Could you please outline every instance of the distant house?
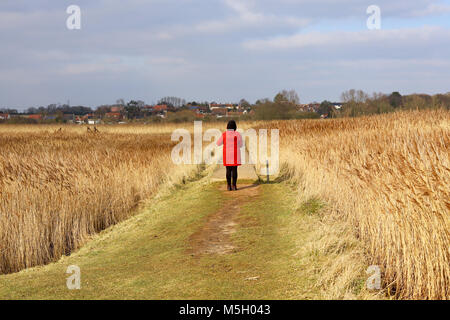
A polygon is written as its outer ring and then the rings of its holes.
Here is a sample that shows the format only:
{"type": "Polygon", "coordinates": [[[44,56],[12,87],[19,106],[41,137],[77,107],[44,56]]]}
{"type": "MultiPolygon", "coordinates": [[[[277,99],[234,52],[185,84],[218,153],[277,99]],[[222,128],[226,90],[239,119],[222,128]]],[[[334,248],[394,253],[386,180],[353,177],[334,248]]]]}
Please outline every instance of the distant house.
{"type": "Polygon", "coordinates": [[[205,114],[210,113],[210,110],[208,106],[199,106],[197,110],[195,111],[198,113],[205,114]]]}
{"type": "Polygon", "coordinates": [[[297,110],[301,112],[316,112],[319,110],[320,104],[318,103],[311,103],[309,104],[303,104],[297,105],[297,110]]]}
{"type": "Polygon", "coordinates": [[[306,104],[300,104],[298,105],[297,106],[297,110],[301,112],[306,112],[310,111],[308,109],[308,105],[306,104]]]}
{"type": "Polygon", "coordinates": [[[124,111],[125,110],[124,106],[119,105],[115,105],[110,107],[112,108],[110,109],[112,113],[119,113],[124,111]]]}
{"type": "Polygon", "coordinates": [[[84,120],[82,116],[75,116],[75,123],[79,124],[83,124],[84,122],[84,120]]]}
{"type": "Polygon", "coordinates": [[[33,114],[29,115],[26,115],[26,118],[30,119],[39,120],[40,120],[44,117],[40,114],[33,114]]]}
{"type": "Polygon", "coordinates": [[[100,119],[88,119],[87,122],[89,125],[93,125],[98,124],[100,123],[100,119]]]}
{"type": "Polygon", "coordinates": [[[123,115],[121,113],[117,112],[110,112],[105,114],[105,118],[116,120],[121,120],[123,119],[123,115]]]}
{"type": "Polygon", "coordinates": [[[94,114],[89,114],[85,120],[86,123],[90,125],[100,124],[101,122],[102,121],[93,115],[94,114]]]}
{"type": "Polygon", "coordinates": [[[82,121],[78,122],[77,120],[77,123],[86,123],[90,125],[99,124],[101,121],[95,115],[91,113],[92,114],[87,114],[81,117],[80,120],[82,121]]]}
{"type": "Polygon", "coordinates": [[[69,123],[73,123],[75,119],[75,115],[73,114],[63,114],[63,120],[69,122],[69,123]]]}
{"type": "Polygon", "coordinates": [[[154,111],[154,107],[150,105],[147,105],[143,107],[140,109],[144,112],[152,112],[154,111]]]}
{"type": "Polygon", "coordinates": [[[53,115],[47,115],[43,118],[46,120],[55,120],[57,119],[57,115],[51,114],[53,115]]]}
{"type": "Polygon", "coordinates": [[[155,105],[153,108],[154,111],[159,112],[167,112],[168,110],[168,106],[166,105],[155,105]]]}
{"type": "Polygon", "coordinates": [[[216,104],[210,104],[210,108],[211,110],[218,109],[233,109],[238,107],[238,104],[218,104],[214,103],[216,104]]]}
{"type": "Polygon", "coordinates": [[[10,119],[10,115],[5,113],[0,113],[0,120],[6,120],[10,119]]]}

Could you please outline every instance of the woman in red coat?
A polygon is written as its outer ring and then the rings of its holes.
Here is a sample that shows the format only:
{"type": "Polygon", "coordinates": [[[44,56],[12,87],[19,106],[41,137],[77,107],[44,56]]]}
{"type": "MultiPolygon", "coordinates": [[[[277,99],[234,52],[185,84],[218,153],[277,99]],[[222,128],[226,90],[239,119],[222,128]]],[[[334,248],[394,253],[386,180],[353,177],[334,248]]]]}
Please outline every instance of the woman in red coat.
{"type": "Polygon", "coordinates": [[[226,177],[229,191],[233,190],[237,190],[237,169],[241,164],[241,154],[240,150],[243,144],[241,135],[236,131],[237,127],[236,122],[232,120],[228,122],[226,133],[225,131],[217,142],[218,147],[219,146],[223,145],[223,164],[226,168],[226,177]]]}

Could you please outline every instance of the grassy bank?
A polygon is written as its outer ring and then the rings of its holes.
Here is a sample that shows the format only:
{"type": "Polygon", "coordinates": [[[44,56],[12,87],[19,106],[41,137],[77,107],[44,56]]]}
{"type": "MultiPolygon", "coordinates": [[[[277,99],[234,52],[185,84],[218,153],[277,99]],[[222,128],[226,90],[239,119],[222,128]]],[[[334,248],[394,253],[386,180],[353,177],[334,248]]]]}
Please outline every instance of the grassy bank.
{"type": "Polygon", "coordinates": [[[241,201],[233,220],[236,225],[228,240],[234,249],[225,254],[205,254],[193,251],[192,235],[198,233],[208,222],[211,217],[233,201],[232,193],[224,192],[221,183],[209,184],[208,177],[180,188],[173,194],[150,202],[141,213],[102,232],[75,253],[47,266],[33,268],[14,274],[0,276],[0,299],[295,299],[364,297],[362,287],[363,277],[329,295],[330,289],[323,279],[325,266],[333,257],[333,252],[323,247],[316,246],[321,236],[321,205],[313,200],[298,210],[292,210],[295,200],[295,193],[288,184],[268,184],[256,186],[246,200],[241,201]],[[81,290],[68,290],[66,286],[66,270],[69,265],[78,265],[81,270],[81,290]]]}

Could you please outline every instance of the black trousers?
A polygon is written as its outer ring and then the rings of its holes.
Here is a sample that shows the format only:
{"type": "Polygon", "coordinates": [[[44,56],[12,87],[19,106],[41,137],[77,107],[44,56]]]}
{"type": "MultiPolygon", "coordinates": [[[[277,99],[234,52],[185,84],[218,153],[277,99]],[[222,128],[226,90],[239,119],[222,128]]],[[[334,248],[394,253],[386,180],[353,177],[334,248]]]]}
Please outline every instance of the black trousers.
{"type": "Polygon", "coordinates": [[[239,168],[236,166],[227,166],[226,169],[226,177],[228,185],[234,184],[233,185],[235,186],[237,182],[238,174],[237,169],[239,168]]]}

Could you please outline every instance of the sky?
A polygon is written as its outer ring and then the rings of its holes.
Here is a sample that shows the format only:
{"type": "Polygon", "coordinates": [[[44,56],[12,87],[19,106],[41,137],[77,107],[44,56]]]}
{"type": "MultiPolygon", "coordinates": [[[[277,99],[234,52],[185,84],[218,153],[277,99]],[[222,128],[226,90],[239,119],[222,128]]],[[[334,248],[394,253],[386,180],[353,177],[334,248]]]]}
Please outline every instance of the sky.
{"type": "Polygon", "coordinates": [[[0,107],[12,107],[20,109],[70,101],[70,105],[96,106],[115,103],[117,99],[142,100],[151,105],[164,96],[176,96],[191,101],[238,102],[242,97],[251,102],[261,98],[272,98],[283,89],[296,89],[302,103],[327,100],[339,101],[342,92],[349,89],[361,89],[369,93],[399,91],[403,94],[418,93],[444,93],[450,91],[450,1],[432,0],[347,0],[101,0],[0,0],[0,107]],[[71,16],[66,11],[71,4],[81,8],[81,30],[69,30],[65,21],[71,16]],[[380,7],[381,29],[369,30],[367,9],[371,4],[380,7]]]}

